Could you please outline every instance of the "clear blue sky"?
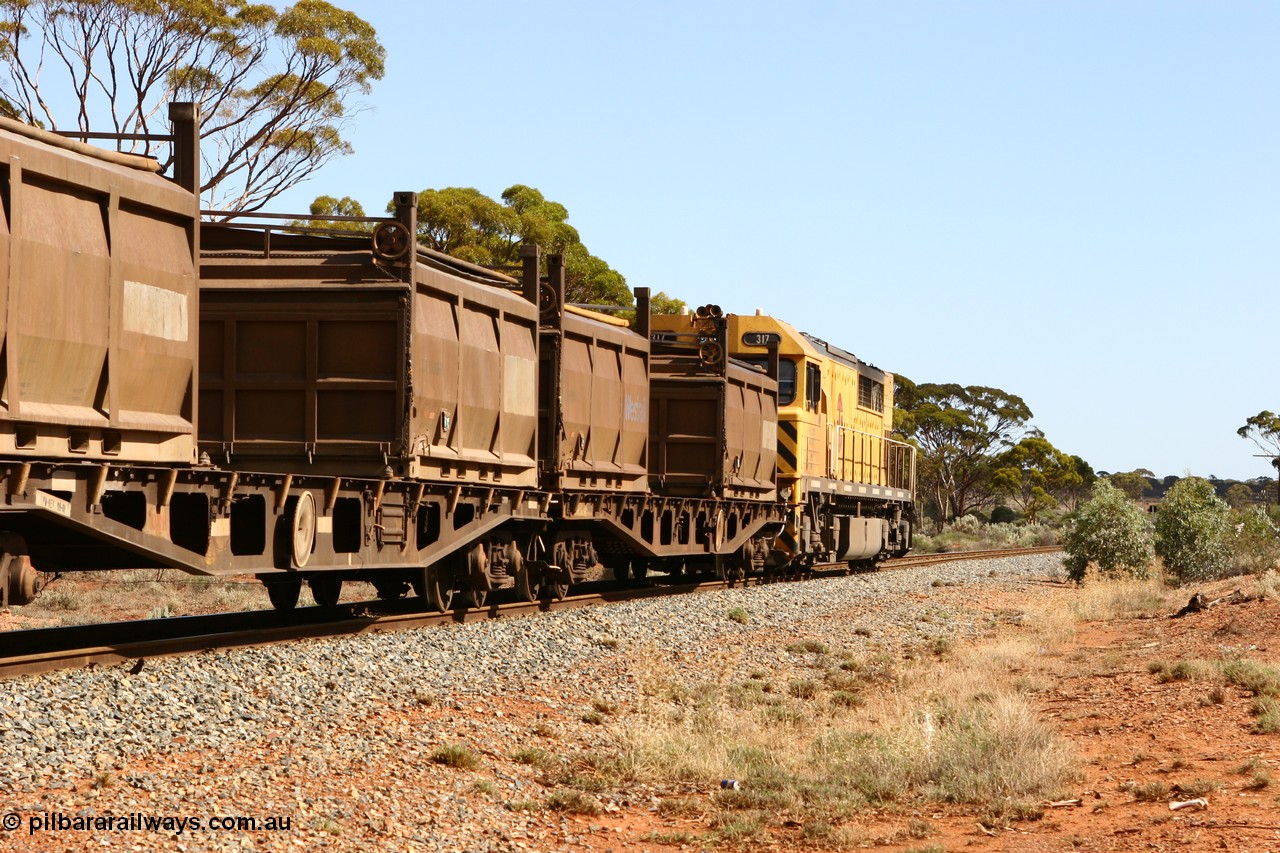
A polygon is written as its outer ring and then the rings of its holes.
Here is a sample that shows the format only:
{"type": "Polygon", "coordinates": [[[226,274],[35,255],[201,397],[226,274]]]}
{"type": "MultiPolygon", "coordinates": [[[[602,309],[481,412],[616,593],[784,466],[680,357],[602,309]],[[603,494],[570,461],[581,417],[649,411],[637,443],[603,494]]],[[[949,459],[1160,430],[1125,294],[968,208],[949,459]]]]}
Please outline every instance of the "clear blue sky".
{"type": "Polygon", "coordinates": [[[468,185],[494,196],[513,183],[527,183],[566,206],[587,247],[638,285],[742,314],[760,308],[914,381],[995,386],[1024,397],[1049,440],[1100,469],[1247,478],[1272,472],[1235,431],[1250,414],[1280,408],[1275,372],[1277,278],[1280,273],[1280,4],[1268,2],[912,2],[774,3],[736,2],[433,3],[335,0],[374,24],[387,50],[387,70],[349,134],[356,154],[329,165],[270,207],[296,213],[319,194],[353,197],[379,213],[393,191],[468,185]]]}

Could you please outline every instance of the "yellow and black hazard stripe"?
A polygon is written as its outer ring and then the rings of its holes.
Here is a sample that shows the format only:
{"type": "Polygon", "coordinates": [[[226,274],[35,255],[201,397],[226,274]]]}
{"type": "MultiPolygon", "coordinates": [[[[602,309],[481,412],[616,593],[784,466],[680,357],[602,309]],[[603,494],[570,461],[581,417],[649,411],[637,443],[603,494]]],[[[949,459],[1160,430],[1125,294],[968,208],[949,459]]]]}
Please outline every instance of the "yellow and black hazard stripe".
{"type": "Polygon", "coordinates": [[[779,463],[778,472],[780,476],[797,473],[798,445],[798,431],[796,423],[789,421],[781,420],[779,424],[777,455],[779,463]]]}
{"type": "Polygon", "coordinates": [[[776,536],[772,544],[766,563],[771,569],[780,570],[791,564],[799,555],[798,529],[794,523],[789,523],[783,531],[776,536]]]}
{"type": "Polygon", "coordinates": [[[794,523],[788,523],[786,527],[776,538],[773,544],[773,550],[785,555],[787,563],[799,553],[798,536],[798,529],[794,523]]]}

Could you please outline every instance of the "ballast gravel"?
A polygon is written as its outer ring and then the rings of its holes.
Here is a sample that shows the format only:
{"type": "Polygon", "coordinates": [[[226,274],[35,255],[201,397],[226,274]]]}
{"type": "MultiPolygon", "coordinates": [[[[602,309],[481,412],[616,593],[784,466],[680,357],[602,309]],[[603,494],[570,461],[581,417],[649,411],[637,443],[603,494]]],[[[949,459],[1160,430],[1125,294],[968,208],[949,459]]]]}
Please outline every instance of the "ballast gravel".
{"type": "MultiPolygon", "coordinates": [[[[310,641],[149,661],[135,674],[130,665],[29,676],[0,683],[0,789],[6,821],[0,847],[48,850],[71,849],[290,850],[296,849],[533,850],[582,849],[574,826],[562,813],[536,807],[547,792],[532,773],[489,772],[486,783],[432,758],[442,746],[461,744],[484,760],[506,760],[514,750],[556,736],[555,750],[587,752],[602,745],[608,732],[581,720],[593,698],[624,706],[636,697],[636,682],[628,662],[641,655],[662,658],[694,679],[700,666],[732,667],[733,672],[702,675],[740,678],[757,669],[777,671],[789,640],[816,639],[832,647],[857,650],[887,637],[956,638],[979,631],[979,615],[940,605],[938,592],[957,585],[969,590],[1062,574],[1057,554],[974,561],[652,599],[534,616],[396,633],[310,641]],[[288,828],[272,831],[185,829],[58,829],[70,820],[126,816],[289,818],[288,828]],[[20,828],[9,832],[8,815],[18,815],[20,828]],[[54,828],[31,831],[33,822],[48,821],[54,828]],[[745,641],[765,635],[776,642],[745,641]]],[[[633,841],[618,838],[617,849],[633,848],[633,841]]]]}

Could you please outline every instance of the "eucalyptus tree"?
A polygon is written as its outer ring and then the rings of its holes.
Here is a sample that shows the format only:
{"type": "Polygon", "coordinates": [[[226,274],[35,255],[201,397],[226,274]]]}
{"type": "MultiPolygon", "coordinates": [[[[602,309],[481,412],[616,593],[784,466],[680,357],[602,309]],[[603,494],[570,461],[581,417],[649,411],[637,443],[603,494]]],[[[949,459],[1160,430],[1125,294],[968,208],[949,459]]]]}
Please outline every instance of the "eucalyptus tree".
{"type": "Polygon", "coordinates": [[[918,471],[919,488],[937,505],[940,522],[944,523],[990,501],[993,494],[992,478],[997,467],[996,458],[1029,431],[1030,409],[1020,397],[996,388],[950,384],[916,384],[899,374],[895,394],[894,431],[921,449],[918,471]]]}
{"type": "Polygon", "coordinates": [[[1061,541],[1066,555],[1064,564],[1070,578],[1077,582],[1082,582],[1089,567],[1094,565],[1101,574],[1109,576],[1128,574],[1141,578],[1146,576],[1154,556],[1153,540],[1150,522],[1134,502],[1104,478],[1093,483],[1091,496],[1069,520],[1061,541]]]}
{"type": "Polygon", "coordinates": [[[1080,460],[1059,450],[1040,434],[1033,434],[1025,437],[1002,454],[995,461],[996,468],[992,476],[992,485],[995,490],[1010,497],[1022,510],[1028,521],[1035,524],[1040,513],[1051,508],[1057,504],[1056,495],[1060,495],[1083,485],[1083,476],[1077,465],[1080,460]]]}
{"type": "Polygon", "coordinates": [[[1113,486],[1125,494],[1131,499],[1137,501],[1151,488],[1151,481],[1154,477],[1153,471],[1143,468],[1138,468],[1133,471],[1111,474],[1107,478],[1113,486]]]}
{"type": "Polygon", "coordinates": [[[1217,496],[1211,483],[1199,477],[1185,477],[1169,490],[1156,515],[1155,528],[1155,549],[1168,570],[1180,580],[1204,580],[1220,577],[1227,567],[1230,554],[1228,536],[1233,532],[1228,505],[1217,496]]]}
{"type": "MultiPolygon", "coordinates": [[[[383,74],[385,53],[373,27],[356,15],[321,0],[301,0],[283,9],[244,0],[0,0],[0,107],[8,116],[50,129],[160,135],[168,132],[166,103],[191,100],[199,104],[202,145],[202,194],[209,205],[221,209],[258,209],[273,196],[294,185],[333,158],[353,151],[342,135],[364,96],[383,74]]],[[[174,155],[163,143],[135,139],[121,149],[156,157],[167,167],[174,155]]]]}
{"type": "MultiPolygon", "coordinates": [[[[1251,440],[1263,453],[1280,474],[1280,415],[1264,410],[1247,419],[1245,424],[1236,431],[1239,436],[1251,440]]],[[[1280,503],[1280,475],[1278,475],[1276,483],[1277,487],[1277,502],[1280,503]]]]}
{"type": "MultiPolygon", "coordinates": [[[[565,255],[566,299],[572,303],[627,307],[635,303],[624,276],[584,247],[577,229],[568,223],[569,214],[565,205],[547,199],[538,189],[517,183],[503,191],[498,201],[471,187],[426,188],[417,194],[417,239],[420,244],[470,262],[489,267],[510,268],[521,264],[520,245],[533,242],[546,251],[565,255]]],[[[312,215],[364,216],[363,206],[349,197],[319,196],[311,205],[312,215]]],[[[650,298],[653,313],[679,313],[686,303],[659,291],[650,298]]],[[[316,223],[344,230],[359,230],[367,225],[338,221],[316,223]]],[[[394,210],[394,203],[388,203],[387,212],[394,210]]]]}

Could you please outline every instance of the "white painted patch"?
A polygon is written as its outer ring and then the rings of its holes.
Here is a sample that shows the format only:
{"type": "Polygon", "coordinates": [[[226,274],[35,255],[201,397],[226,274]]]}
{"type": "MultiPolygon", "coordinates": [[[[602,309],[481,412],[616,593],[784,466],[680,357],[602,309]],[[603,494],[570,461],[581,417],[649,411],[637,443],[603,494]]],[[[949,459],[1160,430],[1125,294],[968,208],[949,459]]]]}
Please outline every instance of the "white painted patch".
{"type": "Polygon", "coordinates": [[[54,475],[51,479],[51,486],[54,491],[76,492],[76,479],[74,476],[60,475],[54,475]]]}
{"type": "Polygon", "coordinates": [[[231,525],[230,518],[223,517],[213,519],[211,526],[211,536],[214,538],[228,538],[230,535],[231,525]]]}
{"type": "Polygon", "coordinates": [[[318,516],[316,520],[316,528],[318,534],[331,534],[333,527],[333,518],[330,516],[318,516]]]}
{"type": "Polygon", "coordinates": [[[40,490],[36,490],[35,495],[35,502],[37,506],[54,512],[66,517],[71,517],[71,504],[61,499],[56,496],[40,490]]]}
{"type": "Polygon", "coordinates": [[[123,330],[177,342],[186,342],[188,338],[188,300],[187,295],[140,282],[125,280],[123,299],[123,330]]]}
{"type": "Polygon", "coordinates": [[[504,355],[503,398],[504,412],[521,415],[537,415],[536,393],[536,365],[534,361],[520,356],[504,355]]]}

